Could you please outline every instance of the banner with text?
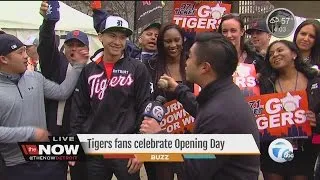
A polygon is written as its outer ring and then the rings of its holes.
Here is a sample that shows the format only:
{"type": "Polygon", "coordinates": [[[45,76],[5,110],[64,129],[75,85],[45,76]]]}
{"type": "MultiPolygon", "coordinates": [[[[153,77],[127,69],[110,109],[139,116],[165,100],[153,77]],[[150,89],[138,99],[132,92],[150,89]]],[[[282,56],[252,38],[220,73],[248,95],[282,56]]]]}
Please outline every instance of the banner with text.
{"type": "Polygon", "coordinates": [[[190,134],[193,128],[194,122],[194,117],[193,117],[184,109],[182,104],[178,101],[177,100],[173,100],[164,104],[164,107],[168,108],[167,109],[167,111],[163,119],[160,124],[162,128],[162,129],[166,129],[168,133],[179,134],[190,134]]]}
{"type": "Polygon", "coordinates": [[[194,158],[201,159],[214,159],[216,155],[259,155],[260,153],[256,143],[252,135],[250,134],[78,134],[82,147],[85,153],[89,155],[104,155],[104,157],[117,158],[125,158],[136,157],[143,162],[152,161],[175,162],[180,162],[184,159],[190,159],[194,158]]]}
{"type": "Polygon", "coordinates": [[[151,23],[152,22],[158,18],[159,19],[162,15],[162,5],[161,1],[135,1],[136,5],[135,14],[135,28],[137,29],[151,23]]]}
{"type": "Polygon", "coordinates": [[[260,95],[260,89],[256,82],[256,72],[254,64],[240,63],[239,64],[236,70],[233,75],[233,80],[235,84],[239,87],[245,97],[251,96],[260,95]]]}
{"type": "MultiPolygon", "coordinates": [[[[255,66],[252,64],[243,63],[239,63],[236,70],[233,75],[233,81],[240,89],[245,97],[252,96],[260,95],[260,89],[256,82],[256,73],[255,66]]],[[[195,84],[194,85],[194,93],[197,97],[198,96],[201,90],[201,88],[199,85],[195,84]]]]}
{"type": "Polygon", "coordinates": [[[230,13],[231,5],[229,4],[220,3],[212,1],[203,1],[199,2],[187,1],[174,1],[173,23],[174,23],[186,30],[195,30],[195,32],[200,32],[211,31],[218,28],[219,23],[220,25],[221,17],[225,14],[230,13]]]}
{"type": "Polygon", "coordinates": [[[308,102],[307,95],[305,91],[293,91],[295,92],[266,94],[264,95],[248,97],[246,99],[254,114],[256,118],[257,125],[260,132],[260,136],[262,141],[267,141],[281,137],[294,138],[308,138],[308,136],[311,136],[311,128],[305,114],[308,109],[308,102]]]}

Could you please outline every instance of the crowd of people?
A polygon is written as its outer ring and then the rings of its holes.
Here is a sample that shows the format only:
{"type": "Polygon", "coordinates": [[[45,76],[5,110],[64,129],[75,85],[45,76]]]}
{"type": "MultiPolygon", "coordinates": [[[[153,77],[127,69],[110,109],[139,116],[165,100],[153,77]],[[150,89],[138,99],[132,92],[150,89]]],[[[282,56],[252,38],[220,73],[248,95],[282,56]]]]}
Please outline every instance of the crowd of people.
{"type": "Polygon", "coordinates": [[[128,39],[133,33],[126,20],[114,13],[100,9],[93,9],[94,28],[103,47],[90,56],[88,35],[78,29],[68,33],[61,49],[55,31],[55,25],[60,20],[47,18],[46,13],[49,7],[47,1],[42,1],[40,10],[43,20],[38,36],[33,35],[23,42],[16,37],[0,30],[0,152],[1,156],[0,179],[15,180],[24,178],[38,180],[66,180],[69,168],[71,180],[102,180],[111,179],[114,174],[119,180],[140,180],[140,168],[144,165],[149,180],[173,180],[176,173],[179,180],[233,180],[257,180],[261,170],[265,180],[277,180],[292,179],[297,180],[320,179],[320,158],[318,145],[312,143],[313,135],[307,139],[290,140],[295,147],[293,160],[285,163],[277,163],[268,156],[268,147],[271,142],[261,141],[256,121],[243,93],[233,81],[233,75],[239,63],[253,64],[257,72],[257,82],[261,94],[281,93],[302,90],[307,91],[309,108],[306,116],[314,134],[320,133],[320,23],[316,20],[309,19],[301,23],[295,31],[293,41],[281,40],[270,43],[271,36],[264,19],[255,20],[246,31],[243,22],[239,15],[231,14],[224,15],[216,32],[199,33],[193,38],[189,38],[182,28],[173,23],[163,24],[151,22],[144,27],[138,38],[138,47],[128,39]],[[105,159],[103,155],[87,156],[85,161],[53,162],[25,161],[17,143],[26,141],[39,142],[49,141],[48,136],[74,136],[78,134],[144,134],[167,133],[155,119],[143,117],[143,112],[148,102],[156,99],[159,94],[169,100],[178,100],[187,112],[196,118],[192,134],[251,134],[260,150],[261,155],[218,155],[213,160],[187,159],[182,163],[171,163],[141,162],[136,157],[128,159],[105,159]],[[194,92],[195,83],[201,87],[200,95],[195,96],[194,92]],[[168,81],[168,87],[157,86],[160,79],[168,81]],[[250,39],[245,39],[246,34],[250,35],[250,39]]]}

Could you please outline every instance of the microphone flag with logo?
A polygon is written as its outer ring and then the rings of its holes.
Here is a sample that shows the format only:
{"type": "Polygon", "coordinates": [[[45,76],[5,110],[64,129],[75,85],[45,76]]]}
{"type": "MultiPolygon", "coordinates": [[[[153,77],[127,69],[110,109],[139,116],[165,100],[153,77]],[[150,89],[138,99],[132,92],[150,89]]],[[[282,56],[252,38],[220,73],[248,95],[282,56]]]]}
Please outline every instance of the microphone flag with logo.
{"type": "Polygon", "coordinates": [[[161,122],[163,118],[166,113],[166,109],[163,105],[165,102],[166,104],[166,98],[162,96],[158,95],[160,96],[157,96],[155,101],[150,102],[146,107],[144,111],[143,115],[147,117],[153,118],[158,122],[160,123],[161,122]]]}

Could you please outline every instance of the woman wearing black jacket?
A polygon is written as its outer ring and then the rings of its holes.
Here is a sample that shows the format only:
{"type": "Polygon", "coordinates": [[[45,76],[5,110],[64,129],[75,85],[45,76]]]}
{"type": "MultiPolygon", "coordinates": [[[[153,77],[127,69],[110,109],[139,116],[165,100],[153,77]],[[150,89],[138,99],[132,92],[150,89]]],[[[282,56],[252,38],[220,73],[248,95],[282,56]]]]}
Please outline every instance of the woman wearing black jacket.
{"type": "MultiPolygon", "coordinates": [[[[265,73],[262,73],[260,79],[259,78],[261,94],[276,93],[282,93],[292,91],[306,90],[308,97],[308,102],[310,111],[306,112],[307,118],[311,123],[313,133],[318,132],[320,118],[314,116],[320,112],[320,88],[319,90],[320,80],[317,76],[317,71],[313,69],[303,61],[297,47],[291,42],[284,40],[272,42],[267,50],[266,59],[266,69],[265,73]]],[[[317,155],[315,147],[311,142],[311,138],[303,140],[295,140],[291,143],[299,149],[294,151],[294,157],[292,161],[283,163],[277,163],[270,158],[268,154],[268,147],[271,142],[265,142],[261,144],[261,168],[265,180],[276,180],[285,178],[302,179],[302,180],[310,178],[313,176],[313,169],[317,155]]]]}
{"type": "MultiPolygon", "coordinates": [[[[185,54],[184,33],[182,29],[178,25],[174,24],[165,24],[160,30],[157,40],[158,54],[149,60],[145,62],[147,69],[148,68],[152,78],[153,88],[152,99],[154,99],[159,95],[163,96],[169,101],[176,99],[175,94],[166,92],[157,87],[157,83],[163,74],[167,74],[176,79],[178,83],[187,84],[193,90],[193,84],[186,82],[185,67],[186,58],[185,54]]],[[[174,178],[174,173],[177,173],[179,178],[180,176],[179,169],[178,165],[170,163],[145,163],[145,165],[149,180],[160,179],[158,180],[167,179],[169,180],[174,178]]]]}

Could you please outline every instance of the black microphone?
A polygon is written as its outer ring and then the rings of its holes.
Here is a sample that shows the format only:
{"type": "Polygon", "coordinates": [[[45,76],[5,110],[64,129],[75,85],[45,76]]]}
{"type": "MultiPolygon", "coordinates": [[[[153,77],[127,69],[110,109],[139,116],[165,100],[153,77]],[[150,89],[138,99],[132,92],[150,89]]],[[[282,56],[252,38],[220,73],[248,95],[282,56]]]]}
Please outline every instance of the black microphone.
{"type": "Polygon", "coordinates": [[[166,109],[163,105],[165,102],[166,104],[166,98],[162,96],[158,95],[160,96],[157,96],[155,101],[150,102],[146,107],[144,111],[143,115],[150,118],[154,118],[156,121],[160,123],[161,122],[163,118],[166,113],[166,109]]]}

